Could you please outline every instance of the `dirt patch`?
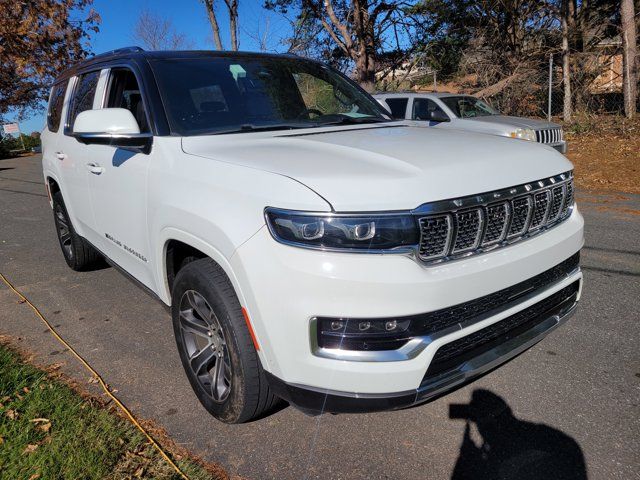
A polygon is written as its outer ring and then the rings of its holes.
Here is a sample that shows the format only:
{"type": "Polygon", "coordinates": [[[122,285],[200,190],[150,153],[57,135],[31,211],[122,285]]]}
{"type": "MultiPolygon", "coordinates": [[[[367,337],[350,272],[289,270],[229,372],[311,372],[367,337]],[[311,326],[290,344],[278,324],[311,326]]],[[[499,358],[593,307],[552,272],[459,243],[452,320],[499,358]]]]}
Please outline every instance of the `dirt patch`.
{"type": "Polygon", "coordinates": [[[574,163],[576,181],[579,188],[600,192],[623,192],[640,194],[640,118],[632,121],[622,119],[618,117],[600,117],[590,120],[594,123],[583,132],[580,125],[571,127],[566,127],[569,144],[568,158],[574,163]],[[572,129],[576,132],[571,134],[572,129]]]}

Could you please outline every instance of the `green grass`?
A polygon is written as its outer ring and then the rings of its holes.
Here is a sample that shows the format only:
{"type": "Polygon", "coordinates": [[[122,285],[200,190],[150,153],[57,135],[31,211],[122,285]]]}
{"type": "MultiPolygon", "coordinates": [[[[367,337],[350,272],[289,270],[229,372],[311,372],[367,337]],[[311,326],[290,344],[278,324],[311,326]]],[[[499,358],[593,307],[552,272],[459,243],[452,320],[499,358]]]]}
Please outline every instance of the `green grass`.
{"type": "MultiPolygon", "coordinates": [[[[84,398],[63,382],[25,362],[12,350],[0,345],[0,477],[14,480],[57,479],[113,479],[138,478],[176,479],[181,478],[148,443],[139,431],[129,423],[95,400],[84,398]]],[[[177,462],[192,480],[225,478],[213,470],[208,472],[198,464],[187,460],[177,462]]]]}

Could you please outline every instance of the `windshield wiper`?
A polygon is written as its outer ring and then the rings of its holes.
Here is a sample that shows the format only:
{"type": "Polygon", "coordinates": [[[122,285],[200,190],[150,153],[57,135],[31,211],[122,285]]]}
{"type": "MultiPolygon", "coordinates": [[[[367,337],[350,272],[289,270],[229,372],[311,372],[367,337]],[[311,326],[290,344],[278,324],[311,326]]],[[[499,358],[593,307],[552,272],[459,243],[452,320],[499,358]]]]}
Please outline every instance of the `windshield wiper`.
{"type": "Polygon", "coordinates": [[[317,124],[297,123],[281,123],[277,124],[266,124],[262,125],[248,124],[243,124],[237,127],[223,130],[218,130],[210,133],[214,134],[245,133],[253,132],[297,129],[314,127],[317,124]]]}
{"type": "Polygon", "coordinates": [[[353,117],[348,115],[340,114],[335,114],[337,115],[332,115],[333,119],[318,122],[318,125],[322,126],[327,125],[341,125],[360,124],[379,123],[387,122],[391,121],[386,119],[377,117],[353,117]]]}

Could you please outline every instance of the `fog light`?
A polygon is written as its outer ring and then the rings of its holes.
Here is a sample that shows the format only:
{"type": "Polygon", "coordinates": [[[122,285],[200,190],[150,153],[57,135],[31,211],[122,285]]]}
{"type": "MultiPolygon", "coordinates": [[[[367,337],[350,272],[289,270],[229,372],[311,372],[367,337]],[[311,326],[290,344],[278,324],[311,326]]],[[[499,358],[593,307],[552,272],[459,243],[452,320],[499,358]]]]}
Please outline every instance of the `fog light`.
{"type": "Polygon", "coordinates": [[[326,348],[333,348],[347,350],[390,350],[399,348],[411,338],[411,322],[410,318],[400,319],[367,319],[329,318],[316,318],[317,324],[317,342],[319,347],[326,348]]]}

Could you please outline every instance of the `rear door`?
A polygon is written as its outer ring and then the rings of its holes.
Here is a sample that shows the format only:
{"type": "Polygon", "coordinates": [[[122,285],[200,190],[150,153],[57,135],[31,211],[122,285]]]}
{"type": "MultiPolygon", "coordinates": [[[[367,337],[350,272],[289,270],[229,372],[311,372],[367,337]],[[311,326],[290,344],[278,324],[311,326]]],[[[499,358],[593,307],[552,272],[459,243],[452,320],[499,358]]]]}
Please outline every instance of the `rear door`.
{"type": "Polygon", "coordinates": [[[60,135],[55,153],[61,175],[63,181],[61,187],[64,200],[73,225],[77,232],[92,243],[96,243],[95,223],[91,205],[87,175],[87,163],[91,161],[94,148],[79,142],[72,136],[72,127],[76,117],[81,112],[93,108],[100,78],[100,69],[81,74],[71,79],[70,89],[71,93],[66,103],[65,114],[66,118],[63,129],[64,135],[60,135]]]}
{"type": "MultiPolygon", "coordinates": [[[[91,202],[96,221],[96,229],[100,237],[98,247],[113,261],[148,287],[153,288],[152,268],[149,262],[150,254],[147,224],[147,191],[146,184],[150,155],[108,145],[93,145],[91,160],[93,168],[87,173],[91,202]]],[[[130,67],[118,67],[109,69],[106,76],[104,96],[99,108],[125,108],[131,111],[138,123],[141,133],[149,132],[148,111],[136,74],[130,67]]]]}

